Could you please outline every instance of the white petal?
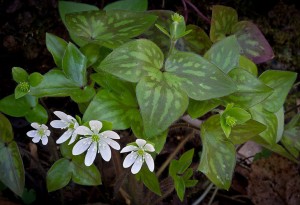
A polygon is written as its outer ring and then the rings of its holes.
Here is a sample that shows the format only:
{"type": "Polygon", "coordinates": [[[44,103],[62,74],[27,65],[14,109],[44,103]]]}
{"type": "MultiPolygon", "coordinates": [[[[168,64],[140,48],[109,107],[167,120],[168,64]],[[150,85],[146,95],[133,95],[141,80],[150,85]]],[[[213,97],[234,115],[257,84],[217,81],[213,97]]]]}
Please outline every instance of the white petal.
{"type": "Polygon", "coordinates": [[[109,146],[109,145],[102,141],[102,143],[101,140],[98,144],[99,146],[98,148],[102,157],[105,161],[109,161],[111,158],[111,150],[109,146]],[[101,144],[99,143],[101,142],[101,144]]]}
{"type": "Polygon", "coordinates": [[[64,129],[68,127],[68,123],[64,121],[60,120],[54,120],[50,122],[50,124],[53,128],[57,128],[64,129]]]}
{"type": "Polygon", "coordinates": [[[48,130],[48,126],[47,126],[43,124],[41,124],[41,128],[44,130],[48,130]]]}
{"type": "Polygon", "coordinates": [[[72,154],[75,155],[79,155],[85,151],[87,150],[90,145],[92,141],[91,138],[86,138],[79,140],[74,146],[72,150],[72,154]]]}
{"type": "Polygon", "coordinates": [[[139,148],[133,145],[129,145],[125,147],[120,151],[122,153],[134,151],[138,150],[139,148]]]}
{"type": "Polygon", "coordinates": [[[71,123],[76,122],[76,119],[73,117],[69,115],[67,115],[67,122],[71,123]]]}
{"type": "Polygon", "coordinates": [[[32,131],[29,131],[25,134],[29,137],[33,137],[32,138],[34,137],[39,136],[38,133],[38,131],[34,130],[30,130],[32,131]]]}
{"type": "Polygon", "coordinates": [[[86,166],[90,166],[94,161],[96,157],[97,151],[97,142],[93,142],[91,146],[89,148],[86,155],[85,160],[85,164],[86,166]]]}
{"type": "Polygon", "coordinates": [[[68,140],[71,136],[73,132],[72,130],[68,130],[64,132],[61,136],[56,142],[58,144],[60,144],[68,140]]]}
{"type": "Polygon", "coordinates": [[[146,141],[142,139],[137,139],[136,142],[138,146],[142,148],[146,143],[146,141]]]}
{"type": "Polygon", "coordinates": [[[77,137],[77,133],[74,132],[74,129],[73,132],[71,139],[68,144],[70,145],[71,143],[72,145],[73,141],[74,143],[77,137]]]}
{"type": "Polygon", "coordinates": [[[143,163],[142,156],[138,156],[138,157],[135,161],[131,169],[132,174],[135,174],[139,172],[141,168],[143,163]]]}
{"type": "Polygon", "coordinates": [[[156,151],[155,150],[154,146],[151,144],[146,144],[144,147],[145,151],[152,152],[156,151]]]}
{"type": "Polygon", "coordinates": [[[94,134],[88,127],[84,126],[79,126],[75,131],[77,134],[82,135],[93,135],[94,134]]]}
{"type": "Polygon", "coordinates": [[[126,168],[130,167],[135,161],[138,156],[136,152],[131,152],[133,153],[128,154],[125,158],[123,162],[123,167],[126,168]]]}
{"type": "Polygon", "coordinates": [[[63,112],[59,111],[55,111],[54,114],[59,118],[64,121],[68,122],[68,119],[67,114],[66,114],[63,112]]]}
{"type": "Polygon", "coordinates": [[[46,130],[45,134],[46,136],[50,136],[51,133],[50,130],[46,130]]]}
{"type": "Polygon", "coordinates": [[[101,122],[97,120],[91,120],[89,123],[89,125],[92,131],[96,134],[98,134],[102,127],[102,122],[101,122]]]}
{"type": "Polygon", "coordinates": [[[45,145],[48,143],[48,137],[45,136],[41,138],[42,144],[45,145]]]}
{"type": "Polygon", "coordinates": [[[109,131],[105,131],[101,133],[102,135],[112,139],[120,139],[120,137],[116,132],[108,130],[109,131]]]}
{"type": "Polygon", "coordinates": [[[150,171],[153,172],[154,170],[154,161],[152,157],[149,153],[145,153],[145,157],[144,155],[146,163],[150,171]]]}
{"type": "Polygon", "coordinates": [[[41,139],[40,136],[36,136],[31,140],[35,143],[38,143],[40,140],[41,139]]]}
{"type": "Polygon", "coordinates": [[[40,125],[38,123],[34,122],[35,123],[31,123],[31,126],[35,129],[39,129],[40,127],[40,125]]]}
{"type": "Polygon", "coordinates": [[[104,141],[114,149],[116,150],[120,150],[120,146],[119,143],[118,143],[112,139],[108,138],[102,138],[100,139],[104,141]]]}

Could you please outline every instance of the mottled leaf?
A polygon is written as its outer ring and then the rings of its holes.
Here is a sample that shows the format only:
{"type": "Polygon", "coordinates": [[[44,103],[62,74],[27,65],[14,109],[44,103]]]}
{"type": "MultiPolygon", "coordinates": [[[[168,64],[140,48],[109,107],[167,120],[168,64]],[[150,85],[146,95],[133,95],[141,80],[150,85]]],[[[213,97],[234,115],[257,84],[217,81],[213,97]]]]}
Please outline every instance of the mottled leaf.
{"type": "Polygon", "coordinates": [[[127,81],[133,82],[137,82],[144,76],[159,71],[162,67],[164,58],[163,54],[157,45],[150,41],[145,39],[140,39],[131,41],[117,48],[111,53],[102,61],[100,65],[96,66],[96,71],[101,72],[105,71],[127,81]]]}
{"type": "Polygon", "coordinates": [[[67,43],[64,39],[61,38],[50,33],[46,33],[46,46],[49,52],[52,54],[54,61],[58,68],[61,68],[62,66],[62,59],[64,55],[65,50],[68,44],[67,43]]]}
{"type": "Polygon", "coordinates": [[[293,154],[294,157],[298,157],[300,149],[300,126],[299,124],[300,114],[296,114],[292,119],[285,127],[285,129],[281,141],[285,148],[288,149],[291,154],[293,154]]]}
{"type": "Polygon", "coordinates": [[[227,35],[231,34],[233,26],[238,22],[238,17],[237,12],[233,8],[220,5],[216,5],[212,7],[212,9],[211,28],[210,29],[210,39],[214,42],[215,42],[222,39],[227,35]]]}
{"type": "Polygon", "coordinates": [[[113,2],[109,4],[104,7],[104,10],[108,11],[111,10],[122,10],[137,11],[143,12],[141,11],[146,11],[148,6],[148,0],[118,0],[120,1],[113,2]]]}
{"type": "Polygon", "coordinates": [[[220,105],[220,101],[218,100],[212,99],[210,100],[198,101],[191,99],[190,98],[188,109],[188,113],[192,118],[196,118],[200,117],[204,115],[208,112],[220,105]]]}
{"type": "Polygon", "coordinates": [[[199,55],[193,53],[185,52],[176,52],[167,59],[165,63],[165,69],[166,71],[175,75],[181,80],[180,82],[182,89],[184,89],[190,98],[197,100],[205,100],[225,96],[232,93],[236,91],[236,87],[233,81],[226,75],[217,67],[199,55]]]}
{"type": "Polygon", "coordinates": [[[274,89],[273,93],[263,102],[263,107],[267,110],[271,112],[276,112],[282,107],[291,88],[296,79],[297,75],[295,72],[285,71],[271,70],[267,70],[259,76],[259,79],[268,86],[274,89]]]}
{"type": "Polygon", "coordinates": [[[153,137],[161,133],[166,130],[169,126],[183,114],[187,107],[188,103],[188,98],[186,94],[181,90],[176,78],[172,75],[166,72],[153,77],[151,76],[147,76],[141,79],[136,88],[137,98],[143,120],[145,132],[147,137],[153,137]]]}
{"type": "Polygon", "coordinates": [[[241,21],[234,25],[232,29],[232,33],[236,36],[241,48],[242,48],[242,54],[246,56],[256,63],[256,64],[265,62],[273,58],[274,56],[273,50],[261,32],[256,25],[249,21],[241,21]]]}
{"type": "Polygon", "coordinates": [[[214,115],[204,122],[201,127],[201,136],[203,147],[201,155],[200,164],[198,170],[204,173],[214,184],[220,188],[228,190],[231,184],[232,176],[235,168],[236,158],[235,147],[230,140],[226,138],[220,126],[220,115],[214,115]]]}

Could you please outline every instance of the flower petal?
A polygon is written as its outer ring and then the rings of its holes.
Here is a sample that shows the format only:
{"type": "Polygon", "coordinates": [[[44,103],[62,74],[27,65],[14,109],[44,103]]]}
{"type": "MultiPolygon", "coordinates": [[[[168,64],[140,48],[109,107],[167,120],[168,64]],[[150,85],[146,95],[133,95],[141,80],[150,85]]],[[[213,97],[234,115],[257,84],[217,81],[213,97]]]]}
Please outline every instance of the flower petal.
{"type": "Polygon", "coordinates": [[[68,127],[68,123],[64,121],[60,120],[54,120],[50,122],[50,124],[53,128],[57,128],[64,129],[68,127]]]}
{"type": "Polygon", "coordinates": [[[149,153],[145,153],[144,156],[146,163],[150,171],[153,172],[154,170],[154,161],[152,157],[149,153]]]}
{"type": "Polygon", "coordinates": [[[30,131],[29,131],[25,134],[29,137],[33,137],[31,138],[38,136],[39,136],[38,133],[38,131],[36,130],[32,130],[30,131]]]}
{"type": "Polygon", "coordinates": [[[89,125],[92,131],[96,134],[98,134],[102,127],[102,122],[101,122],[97,120],[91,120],[89,123],[89,125]]]}
{"type": "Polygon", "coordinates": [[[155,150],[154,146],[151,144],[147,143],[144,147],[145,151],[152,152],[156,151],[155,150]]]}
{"type": "Polygon", "coordinates": [[[48,126],[44,125],[46,124],[41,124],[41,128],[44,130],[48,130],[48,126]]]}
{"type": "Polygon", "coordinates": [[[99,150],[102,157],[105,161],[109,161],[111,158],[111,150],[109,146],[106,142],[100,141],[99,144],[99,150]]]}
{"type": "Polygon", "coordinates": [[[85,157],[85,165],[87,166],[91,166],[89,165],[93,164],[94,161],[96,157],[97,151],[97,142],[93,142],[91,146],[89,148],[85,157]]]}
{"type": "Polygon", "coordinates": [[[58,144],[60,144],[68,140],[71,136],[73,132],[73,131],[68,129],[68,130],[64,132],[61,136],[56,142],[58,144]]]}
{"type": "Polygon", "coordinates": [[[51,133],[50,130],[46,130],[45,133],[46,136],[50,136],[51,133]]]}
{"type": "Polygon", "coordinates": [[[59,111],[55,111],[54,114],[59,118],[64,121],[69,122],[68,119],[68,115],[63,112],[59,111]]]}
{"type": "Polygon", "coordinates": [[[48,143],[48,137],[45,136],[41,138],[42,144],[45,145],[48,143]]]}
{"type": "Polygon", "coordinates": [[[137,138],[136,143],[141,149],[146,143],[147,142],[143,139],[138,139],[137,138]]]}
{"type": "Polygon", "coordinates": [[[73,117],[69,115],[67,115],[67,122],[73,123],[78,121],[73,117]]]}
{"type": "Polygon", "coordinates": [[[74,143],[77,138],[77,133],[74,132],[74,130],[71,132],[73,132],[72,136],[68,144],[69,145],[73,143],[73,141],[74,143]]]}
{"type": "Polygon", "coordinates": [[[135,161],[131,169],[132,174],[135,174],[139,172],[142,166],[143,162],[142,156],[138,156],[138,157],[135,161]]]}
{"type": "Polygon", "coordinates": [[[139,148],[133,145],[129,145],[125,147],[120,151],[122,153],[134,151],[138,150],[139,148]]]}
{"type": "Polygon", "coordinates": [[[105,131],[100,134],[102,135],[112,139],[120,139],[120,137],[116,132],[108,130],[109,131],[105,131]]]}
{"type": "Polygon", "coordinates": [[[94,134],[88,127],[84,126],[79,126],[75,131],[77,134],[82,135],[93,135],[94,134]]]}
{"type": "Polygon", "coordinates": [[[130,167],[135,161],[138,156],[136,152],[131,152],[133,153],[128,154],[125,158],[123,162],[123,167],[126,168],[130,167]]]}
{"type": "Polygon", "coordinates": [[[38,123],[34,122],[35,123],[31,123],[31,126],[35,129],[39,129],[40,127],[40,125],[38,123]]]}
{"type": "Polygon", "coordinates": [[[89,137],[90,138],[85,138],[78,141],[74,146],[72,150],[72,154],[75,155],[79,155],[87,150],[92,142],[91,138],[89,137]]]}
{"type": "Polygon", "coordinates": [[[114,149],[116,150],[120,150],[120,146],[118,142],[117,142],[112,139],[108,138],[102,138],[100,139],[104,141],[114,149]]]}
{"type": "Polygon", "coordinates": [[[35,136],[32,140],[32,142],[37,143],[39,142],[41,138],[39,137],[41,136],[35,136]]]}

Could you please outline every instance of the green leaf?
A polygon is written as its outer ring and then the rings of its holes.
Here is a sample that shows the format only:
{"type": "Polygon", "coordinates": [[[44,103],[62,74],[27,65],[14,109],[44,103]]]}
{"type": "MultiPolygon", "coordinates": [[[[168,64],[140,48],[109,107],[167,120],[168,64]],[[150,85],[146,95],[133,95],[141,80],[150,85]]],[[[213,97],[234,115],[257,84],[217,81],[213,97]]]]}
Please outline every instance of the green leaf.
{"type": "Polygon", "coordinates": [[[70,43],[67,46],[65,53],[62,60],[62,68],[67,78],[71,79],[74,83],[78,84],[78,86],[83,87],[86,83],[87,79],[86,78],[86,71],[87,59],[74,44],[70,43]]]}
{"type": "Polygon", "coordinates": [[[20,117],[24,116],[30,111],[31,107],[31,106],[28,99],[30,97],[26,96],[23,98],[15,99],[15,96],[12,94],[1,99],[0,102],[0,112],[2,112],[5,114],[15,117],[20,117]]]}
{"type": "Polygon", "coordinates": [[[29,190],[25,188],[23,193],[21,197],[24,204],[29,205],[27,204],[32,204],[36,199],[36,193],[34,189],[31,189],[29,190]]]}
{"type": "Polygon", "coordinates": [[[300,133],[300,128],[299,130],[300,125],[299,124],[300,114],[296,114],[292,119],[285,127],[285,129],[281,141],[284,146],[294,157],[298,157],[300,149],[300,137],[299,139],[300,133]]]}
{"type": "Polygon", "coordinates": [[[121,45],[126,41],[131,38],[135,37],[141,34],[151,26],[155,21],[157,17],[143,12],[119,11],[111,10],[113,11],[92,11],[76,13],[68,14],[66,18],[67,27],[70,33],[74,35],[77,38],[86,43],[90,43],[93,42],[97,44],[102,45],[109,48],[115,48],[121,45]]]}
{"type": "Polygon", "coordinates": [[[186,187],[184,181],[185,180],[181,177],[175,177],[174,183],[175,189],[180,200],[183,201],[186,187]]]}
{"type": "Polygon", "coordinates": [[[62,158],[55,162],[48,171],[47,174],[46,181],[47,179],[47,186],[48,192],[51,192],[62,188],[67,185],[70,181],[72,176],[72,173],[70,169],[70,165],[72,162],[68,159],[62,158]]]}
{"type": "Polygon", "coordinates": [[[163,54],[157,45],[150,41],[145,39],[137,39],[129,42],[117,48],[111,53],[102,61],[100,65],[96,66],[96,71],[99,72],[105,71],[127,81],[133,82],[137,82],[144,76],[150,75],[150,73],[154,73],[158,71],[162,68],[164,60],[163,54]]]}
{"type": "Polygon", "coordinates": [[[192,163],[192,159],[194,154],[194,149],[192,149],[187,151],[183,154],[182,155],[178,161],[178,165],[180,166],[176,167],[177,171],[176,173],[179,174],[183,174],[188,168],[191,164],[192,163]]]}
{"type": "Polygon", "coordinates": [[[154,148],[155,146],[155,151],[158,155],[161,152],[166,142],[166,140],[168,133],[166,130],[165,132],[164,132],[161,134],[155,137],[153,137],[151,138],[151,142],[155,145],[154,148]]]}
{"type": "Polygon", "coordinates": [[[193,53],[185,52],[177,52],[171,55],[165,62],[165,70],[170,73],[179,77],[181,86],[186,92],[190,98],[197,100],[205,100],[225,96],[232,93],[236,91],[236,87],[232,80],[226,75],[217,67],[213,64],[209,62],[204,58],[199,55],[193,53]]]}
{"type": "Polygon", "coordinates": [[[14,141],[11,142],[7,144],[3,143],[1,139],[0,142],[0,157],[1,155],[0,162],[0,180],[16,194],[21,197],[24,189],[25,177],[25,173],[21,156],[16,142],[14,141]]]}
{"type": "Polygon", "coordinates": [[[239,68],[241,68],[249,72],[255,76],[256,78],[258,74],[258,70],[256,64],[252,61],[246,57],[241,55],[239,61],[238,69],[239,68]]]}
{"type": "Polygon", "coordinates": [[[161,196],[161,192],[159,182],[155,174],[156,173],[151,172],[147,167],[143,166],[142,166],[141,170],[135,175],[137,180],[142,181],[148,189],[149,189],[156,194],[160,196],[161,196]]]}
{"type": "Polygon", "coordinates": [[[213,109],[220,105],[220,101],[214,99],[201,101],[197,101],[192,99],[190,99],[188,109],[188,113],[192,118],[196,118],[201,117],[213,109]]]}
{"type": "Polygon", "coordinates": [[[230,186],[235,166],[236,160],[235,148],[233,144],[224,135],[220,126],[219,115],[214,115],[202,124],[201,129],[201,136],[203,147],[200,163],[198,170],[204,173],[214,184],[220,188],[226,189],[228,190],[230,186]]]}
{"type": "MultiPolygon", "coordinates": [[[[65,40],[57,36],[50,33],[46,33],[46,46],[48,50],[51,54],[54,60],[54,61],[58,68],[62,68],[62,59],[64,55],[65,50],[68,44],[67,43],[65,40]]],[[[61,0],[60,2],[62,2],[61,0]]]]}
{"type": "Polygon", "coordinates": [[[249,21],[240,21],[233,26],[231,33],[235,35],[236,36],[240,46],[242,50],[243,55],[247,56],[249,59],[253,60],[256,64],[268,61],[274,57],[274,54],[271,47],[261,32],[256,25],[249,21]]]}
{"type": "Polygon", "coordinates": [[[94,88],[90,86],[85,86],[84,88],[76,91],[72,92],[70,96],[73,101],[77,103],[81,103],[88,102],[93,98],[96,93],[94,88]]]}
{"type": "Polygon", "coordinates": [[[13,134],[12,127],[10,122],[4,115],[0,113],[0,142],[2,142],[7,143],[12,141],[13,139],[13,134]]]}
{"type": "Polygon", "coordinates": [[[285,71],[271,70],[267,70],[259,76],[259,79],[268,86],[274,89],[273,93],[263,102],[263,107],[267,110],[271,112],[276,112],[282,107],[291,88],[296,79],[297,75],[295,72],[285,71]]]}
{"type": "Polygon", "coordinates": [[[24,96],[28,93],[29,93],[30,89],[30,87],[28,83],[26,81],[25,83],[21,83],[17,85],[14,91],[15,97],[15,99],[18,99],[24,96]],[[27,85],[24,84],[26,83],[27,85]]]}
{"type": "Polygon", "coordinates": [[[30,110],[25,116],[25,117],[27,121],[32,123],[35,122],[42,124],[46,124],[48,120],[48,115],[47,111],[42,105],[38,104],[30,110]]]}
{"type": "Polygon", "coordinates": [[[12,70],[12,74],[14,81],[18,82],[16,83],[27,82],[28,80],[28,75],[27,71],[22,68],[18,67],[13,67],[12,70]]]}
{"type": "Polygon", "coordinates": [[[28,79],[30,86],[33,86],[34,87],[38,85],[42,82],[43,78],[43,75],[39,74],[41,73],[35,72],[31,74],[30,74],[28,78],[28,79]]]}
{"type": "Polygon", "coordinates": [[[233,26],[238,22],[238,17],[237,12],[233,8],[220,5],[216,5],[212,7],[212,16],[211,20],[210,37],[213,42],[215,42],[222,39],[227,35],[231,34],[233,26]]]}
{"type": "Polygon", "coordinates": [[[44,75],[43,81],[37,86],[31,88],[30,94],[37,97],[47,97],[45,96],[59,97],[70,96],[71,93],[74,92],[78,91],[80,89],[77,83],[76,83],[72,80],[67,78],[61,70],[53,69],[44,75]]]}
{"type": "Polygon", "coordinates": [[[283,106],[280,110],[273,114],[277,115],[276,116],[278,124],[277,122],[277,128],[276,143],[278,143],[281,139],[283,135],[285,122],[283,121],[285,120],[284,115],[284,109],[283,106]]]}
{"type": "Polygon", "coordinates": [[[165,72],[154,77],[148,76],[141,79],[136,88],[137,98],[143,120],[144,127],[146,136],[151,137],[158,135],[164,131],[176,120],[184,113],[188,105],[188,98],[186,94],[181,90],[176,78],[172,75],[165,72]]]}
{"type": "Polygon", "coordinates": [[[237,68],[232,70],[229,74],[229,75],[236,84],[238,88],[238,91],[230,95],[223,98],[222,98],[225,102],[229,103],[233,103],[238,106],[240,106],[244,108],[249,108],[261,102],[271,95],[273,90],[273,89],[266,85],[259,79],[258,79],[252,74],[245,70],[241,68],[237,68]]]}
{"type": "Polygon", "coordinates": [[[213,45],[205,54],[205,58],[207,59],[214,64],[219,68],[225,73],[229,72],[233,69],[238,66],[240,55],[240,47],[235,36],[231,34],[231,36],[225,38],[221,40],[214,44],[213,45]]]}
{"type": "Polygon", "coordinates": [[[92,65],[97,62],[97,60],[101,59],[103,60],[107,53],[108,55],[110,51],[110,50],[97,44],[91,43],[89,43],[80,48],[81,53],[85,56],[86,56],[88,62],[87,67],[88,67],[92,65]]]}
{"type": "Polygon", "coordinates": [[[121,10],[138,11],[146,11],[148,6],[148,1],[146,0],[118,0],[120,1],[113,2],[105,6],[103,10],[109,11],[112,10],[121,10]]]}

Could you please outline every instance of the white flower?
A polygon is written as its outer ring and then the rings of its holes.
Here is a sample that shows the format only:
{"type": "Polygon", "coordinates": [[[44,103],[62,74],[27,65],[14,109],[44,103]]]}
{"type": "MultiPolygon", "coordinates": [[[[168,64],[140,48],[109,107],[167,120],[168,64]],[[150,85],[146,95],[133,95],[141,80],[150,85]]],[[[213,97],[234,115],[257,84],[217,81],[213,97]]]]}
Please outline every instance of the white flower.
{"type": "Polygon", "coordinates": [[[38,143],[41,139],[43,145],[46,145],[48,142],[48,136],[50,136],[50,131],[46,125],[42,124],[41,125],[35,122],[30,125],[36,130],[27,131],[29,132],[25,133],[28,135],[26,136],[33,138],[32,140],[34,143],[38,143]]]}
{"type": "Polygon", "coordinates": [[[144,140],[142,139],[137,139],[136,141],[136,145],[129,145],[125,147],[121,150],[121,153],[128,152],[132,152],[126,156],[123,163],[123,167],[126,168],[130,167],[133,164],[131,171],[134,174],[138,173],[140,170],[145,160],[150,171],[153,172],[154,170],[154,161],[152,157],[148,152],[154,152],[155,148],[144,140]]]}
{"type": "Polygon", "coordinates": [[[64,143],[66,141],[71,137],[71,139],[69,142],[69,144],[71,144],[76,141],[77,133],[74,132],[79,125],[76,119],[75,118],[60,111],[55,111],[54,114],[61,120],[54,120],[49,124],[54,128],[66,129],[68,130],[64,132],[56,142],[58,144],[64,143]]]}
{"type": "Polygon", "coordinates": [[[97,153],[100,153],[102,157],[105,161],[109,161],[111,158],[111,152],[110,145],[113,149],[120,150],[120,145],[113,139],[120,139],[119,135],[113,131],[106,131],[99,133],[102,127],[102,123],[101,122],[96,120],[93,120],[89,122],[90,130],[88,127],[84,126],[79,126],[76,130],[75,132],[80,135],[84,135],[89,137],[83,138],[76,143],[72,151],[73,155],[78,155],[86,151],[87,149],[87,153],[85,157],[85,164],[86,166],[90,166],[93,162],[95,159],[97,153]]]}

